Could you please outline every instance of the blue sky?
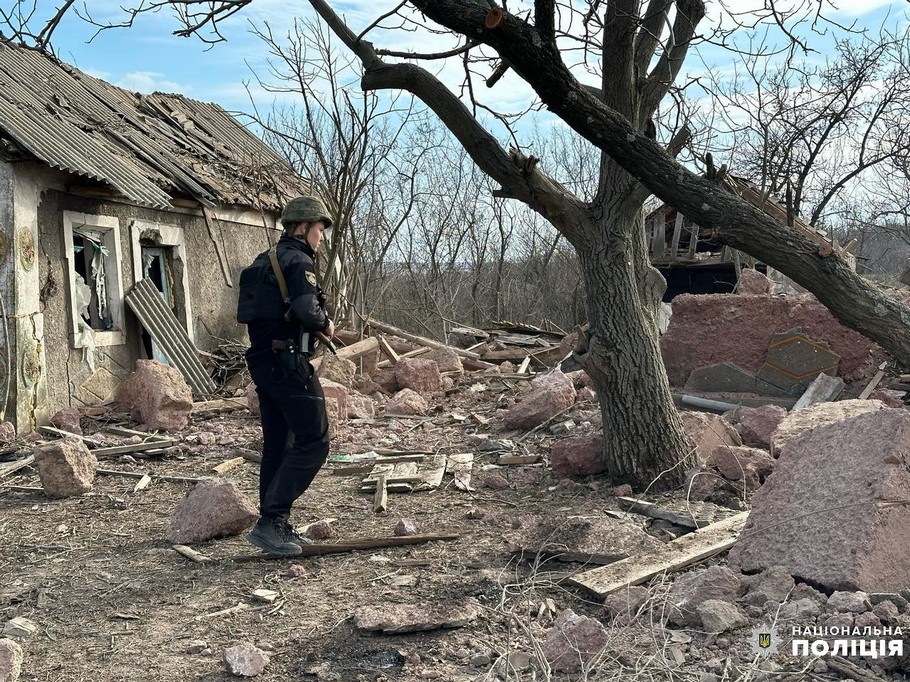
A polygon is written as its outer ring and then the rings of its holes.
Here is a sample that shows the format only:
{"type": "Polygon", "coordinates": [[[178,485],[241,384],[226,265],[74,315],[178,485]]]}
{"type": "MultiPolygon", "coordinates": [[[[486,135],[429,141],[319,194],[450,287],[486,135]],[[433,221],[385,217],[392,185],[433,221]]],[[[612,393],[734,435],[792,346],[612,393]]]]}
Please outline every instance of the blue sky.
{"type": "MultiPolygon", "coordinates": [[[[177,21],[166,11],[140,16],[132,28],[103,31],[88,42],[96,30],[71,14],[58,29],[54,42],[59,57],[85,71],[122,87],[143,92],[161,91],[178,92],[196,99],[216,102],[231,111],[252,109],[244,84],[248,82],[259,105],[270,103],[275,96],[261,91],[255,81],[251,68],[262,74],[266,73],[264,44],[249,33],[249,23],[268,21],[279,34],[293,16],[313,17],[309,3],[302,0],[256,0],[223,26],[228,42],[208,47],[195,38],[180,38],[172,35],[177,21]]],[[[907,4],[904,0],[836,0],[828,3],[828,13],[844,23],[857,22],[876,29],[888,13],[891,22],[905,21],[907,4]]],[[[358,31],[379,14],[398,3],[375,0],[349,0],[332,4],[345,15],[354,30],[358,31]]],[[[514,105],[528,94],[516,77],[507,76],[489,95],[514,105]]],[[[118,6],[129,3],[122,0],[86,0],[86,4],[98,19],[123,16],[118,6]]],[[[40,12],[48,13],[59,3],[39,0],[40,12]]],[[[741,9],[762,0],[726,0],[741,9]]],[[[812,41],[822,55],[825,50],[825,39],[815,37],[812,41]]],[[[708,60],[723,60],[725,56],[715,51],[708,51],[708,60]]],[[[687,64],[689,69],[698,68],[699,60],[692,55],[687,64]]],[[[719,4],[709,4],[709,16],[717,16],[719,4]]],[[[9,6],[14,0],[0,0],[0,5],[9,6]]],[[[434,48],[439,49],[437,36],[434,48]]],[[[453,75],[458,78],[457,65],[453,75]]]]}

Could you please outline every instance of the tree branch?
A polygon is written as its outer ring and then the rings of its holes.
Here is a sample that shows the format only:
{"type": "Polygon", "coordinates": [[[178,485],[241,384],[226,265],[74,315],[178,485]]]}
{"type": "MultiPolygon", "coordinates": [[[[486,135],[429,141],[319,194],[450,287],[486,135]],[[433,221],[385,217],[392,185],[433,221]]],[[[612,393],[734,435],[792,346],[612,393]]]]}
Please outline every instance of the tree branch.
{"type": "Polygon", "coordinates": [[[535,0],[534,4],[535,16],[535,26],[542,37],[547,40],[555,44],[555,0],[535,0]]]}
{"type": "Polygon", "coordinates": [[[635,39],[635,63],[637,75],[645,75],[659,43],[660,37],[668,20],[668,12],[672,4],[672,0],[650,0],[640,28],[635,39]]]}
{"type": "Polygon", "coordinates": [[[551,111],[598,148],[606,152],[626,171],[646,185],[661,200],[673,206],[726,244],[756,256],[814,292],[839,320],[856,329],[864,330],[903,363],[910,364],[910,342],[907,331],[910,320],[910,308],[884,296],[871,284],[854,273],[842,258],[836,255],[821,257],[816,244],[796,231],[783,225],[740,197],[718,189],[716,184],[695,174],[669,156],[657,143],[638,131],[623,117],[587,92],[532,27],[507,15],[495,32],[484,31],[481,14],[472,11],[477,3],[440,0],[411,0],[413,4],[434,21],[460,33],[474,36],[496,49],[534,89],[551,111]]]}
{"type": "MultiPolygon", "coordinates": [[[[499,195],[521,200],[549,220],[571,241],[578,241],[579,216],[585,212],[585,205],[562,185],[546,175],[536,165],[536,161],[517,152],[507,153],[490,133],[483,128],[460,100],[429,72],[413,64],[387,64],[378,57],[371,43],[357,40],[353,33],[324,0],[310,0],[313,7],[345,44],[361,61],[364,67],[364,74],[361,85],[364,90],[394,89],[408,91],[420,99],[433,110],[447,128],[463,146],[475,164],[503,187],[499,195]]],[[[475,4],[482,25],[485,13],[480,13],[481,6],[475,4]]]]}
{"type": "Polygon", "coordinates": [[[672,44],[665,49],[653,71],[650,73],[642,90],[641,105],[641,114],[642,119],[651,117],[675,80],[681,68],[695,33],[696,26],[705,15],[705,6],[703,0],[676,0],[676,14],[670,38],[672,44]]]}

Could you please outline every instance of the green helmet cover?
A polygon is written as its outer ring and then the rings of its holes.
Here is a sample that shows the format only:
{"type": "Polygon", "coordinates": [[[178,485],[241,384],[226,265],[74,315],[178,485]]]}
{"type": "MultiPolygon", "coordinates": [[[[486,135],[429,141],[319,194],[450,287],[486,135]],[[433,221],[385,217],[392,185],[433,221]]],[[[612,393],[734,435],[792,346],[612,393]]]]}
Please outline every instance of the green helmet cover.
{"type": "Polygon", "coordinates": [[[324,203],[319,197],[311,196],[301,196],[293,199],[286,205],[281,215],[281,222],[285,227],[302,222],[313,222],[324,221],[326,230],[332,226],[332,220],[328,213],[324,203]]]}

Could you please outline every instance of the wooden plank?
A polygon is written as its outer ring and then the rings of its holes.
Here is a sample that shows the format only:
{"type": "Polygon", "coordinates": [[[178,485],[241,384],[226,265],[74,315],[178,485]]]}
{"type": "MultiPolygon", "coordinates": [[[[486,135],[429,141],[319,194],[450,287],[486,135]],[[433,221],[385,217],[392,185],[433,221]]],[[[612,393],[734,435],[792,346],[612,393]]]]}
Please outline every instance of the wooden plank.
{"type": "Polygon", "coordinates": [[[531,360],[530,355],[523,360],[516,373],[522,376],[528,370],[531,360]]]}
{"type": "Polygon", "coordinates": [[[689,246],[687,256],[689,260],[695,260],[697,252],[698,238],[700,227],[696,224],[691,224],[691,233],[689,246]]]}
{"type": "Polygon", "coordinates": [[[387,511],[388,503],[388,493],[386,485],[386,479],[385,475],[379,475],[376,485],[376,491],[374,497],[373,509],[374,513],[379,513],[387,511]]]}
{"type": "Polygon", "coordinates": [[[372,491],[375,487],[382,477],[386,482],[387,486],[392,484],[419,483],[423,482],[423,477],[418,475],[408,475],[380,474],[375,477],[368,476],[361,481],[361,490],[368,491],[372,491]]]}
{"type": "Polygon", "coordinates": [[[372,318],[368,318],[367,324],[372,327],[381,331],[398,336],[414,343],[432,348],[443,349],[449,350],[460,356],[476,360],[482,359],[479,354],[468,351],[447,345],[438,341],[415,335],[372,318]]]}
{"type": "Polygon", "coordinates": [[[171,445],[168,443],[163,443],[160,441],[147,441],[147,442],[108,447],[98,448],[90,451],[97,457],[102,457],[114,455],[138,452],[160,450],[163,445],[171,445]]]}
{"type": "Polygon", "coordinates": [[[887,365],[887,361],[880,364],[877,372],[860,394],[857,399],[862,400],[868,399],[871,394],[881,381],[884,376],[887,365]]]}
{"type": "Polygon", "coordinates": [[[520,466],[536,464],[542,461],[542,457],[539,455],[511,455],[505,454],[498,457],[497,464],[503,466],[520,466]]]}
{"type": "Polygon", "coordinates": [[[675,222],[670,254],[670,258],[674,261],[678,260],[678,255],[679,245],[681,238],[683,223],[683,215],[678,210],[675,222]]]}
{"type": "Polygon", "coordinates": [[[456,488],[466,491],[471,491],[470,483],[474,454],[471,453],[448,454],[447,470],[454,475],[456,488]]]}
{"type": "Polygon", "coordinates": [[[8,476],[32,464],[35,460],[34,455],[27,455],[25,458],[0,466],[0,479],[8,476]]]}
{"type": "Polygon", "coordinates": [[[228,287],[233,287],[232,279],[230,269],[224,249],[223,236],[220,230],[218,235],[215,234],[216,231],[214,223],[215,219],[212,215],[209,208],[203,205],[202,209],[204,220],[206,224],[209,236],[214,246],[223,275],[225,282],[228,287]]]}
{"type": "Polygon", "coordinates": [[[829,375],[822,373],[817,376],[815,380],[810,384],[794,406],[793,409],[798,409],[810,406],[818,403],[836,400],[844,388],[844,381],[838,377],[829,375]]]}
{"type": "Polygon", "coordinates": [[[245,463],[246,459],[242,456],[238,456],[223,462],[217,466],[213,467],[213,471],[217,476],[221,476],[228,472],[241,466],[245,463]]]}
{"type": "MultiPolygon", "coordinates": [[[[398,355],[399,359],[416,357],[417,356],[431,352],[432,348],[426,347],[421,347],[398,355]]],[[[390,360],[382,360],[376,365],[380,368],[388,367],[392,364],[390,360]]]]}
{"type": "Polygon", "coordinates": [[[211,412],[211,411],[222,412],[244,409],[248,409],[248,404],[246,400],[241,398],[235,398],[233,399],[225,399],[194,402],[191,409],[192,413],[211,412]]]}
{"type": "Polygon", "coordinates": [[[146,441],[152,440],[163,445],[174,445],[180,442],[180,438],[163,435],[156,433],[139,431],[119,426],[106,426],[103,431],[118,435],[131,436],[140,436],[146,441]]]}
{"type": "Polygon", "coordinates": [[[424,468],[423,477],[423,482],[427,488],[438,488],[442,481],[446,468],[446,454],[437,454],[428,458],[428,460],[424,468]]]}
{"type": "Polygon", "coordinates": [[[367,550],[428,543],[434,541],[453,541],[459,538],[459,534],[449,533],[437,533],[435,534],[416,534],[418,535],[358,539],[333,543],[315,543],[311,545],[303,545],[301,554],[290,557],[283,555],[270,555],[265,553],[232,557],[231,559],[236,562],[241,562],[278,559],[298,559],[302,557],[318,556],[362,550],[367,550]]]}
{"type": "Polygon", "coordinates": [[[401,454],[399,455],[385,456],[377,457],[374,461],[375,464],[386,463],[391,463],[393,464],[403,462],[419,462],[424,460],[425,456],[424,454],[401,454]]]}
{"type": "Polygon", "coordinates": [[[657,217],[652,221],[653,231],[651,234],[651,258],[656,259],[663,258],[666,246],[665,223],[662,215],[657,217]]]}
{"type": "Polygon", "coordinates": [[[589,591],[602,598],[624,587],[642,583],[659,574],[680,569],[726,550],[735,542],[747,519],[749,512],[743,512],[727,519],[695,531],[667,544],[660,550],[622,560],[610,565],[583,572],[569,579],[571,584],[589,591]]]}
{"type": "Polygon", "coordinates": [[[145,476],[149,475],[154,479],[177,482],[192,483],[197,483],[211,479],[207,478],[197,478],[143,473],[102,469],[97,469],[96,472],[99,475],[111,475],[135,478],[141,479],[145,476]]]}
{"type": "Polygon", "coordinates": [[[387,357],[392,365],[394,365],[398,363],[400,359],[399,355],[394,350],[387,341],[384,336],[380,335],[378,338],[380,348],[387,357]]]}
{"type": "Polygon", "coordinates": [[[95,439],[90,437],[49,426],[38,426],[40,432],[48,434],[58,436],[65,438],[75,438],[84,442],[88,445],[104,446],[104,443],[95,439]]]}
{"type": "Polygon", "coordinates": [[[371,337],[367,337],[353,344],[337,349],[337,357],[350,360],[358,359],[379,349],[379,344],[377,339],[371,337]]]}

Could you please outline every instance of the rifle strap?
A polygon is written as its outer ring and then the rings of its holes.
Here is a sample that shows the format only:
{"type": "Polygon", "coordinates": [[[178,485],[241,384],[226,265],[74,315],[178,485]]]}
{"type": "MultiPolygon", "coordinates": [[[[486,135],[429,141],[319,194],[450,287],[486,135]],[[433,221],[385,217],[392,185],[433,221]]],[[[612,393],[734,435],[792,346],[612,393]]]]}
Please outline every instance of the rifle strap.
{"type": "Polygon", "coordinates": [[[270,248],[268,253],[272,268],[274,273],[283,299],[288,306],[290,302],[289,292],[285,278],[281,269],[277,255],[277,243],[270,248]]]}

